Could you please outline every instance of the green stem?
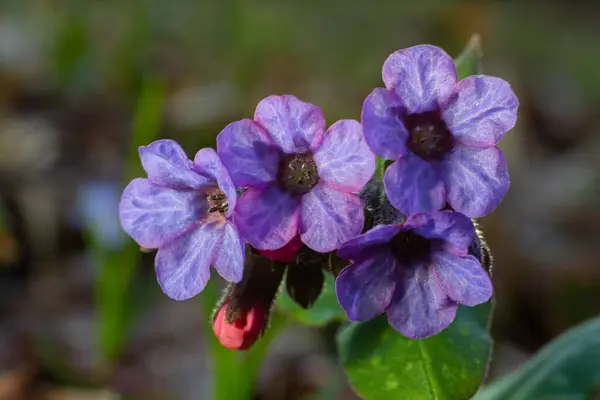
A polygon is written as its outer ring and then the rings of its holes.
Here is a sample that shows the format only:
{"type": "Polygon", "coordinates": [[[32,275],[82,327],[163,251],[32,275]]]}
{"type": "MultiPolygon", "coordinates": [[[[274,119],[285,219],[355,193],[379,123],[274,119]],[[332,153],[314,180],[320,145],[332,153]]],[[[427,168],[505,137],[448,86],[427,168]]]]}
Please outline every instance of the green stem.
{"type": "Polygon", "coordinates": [[[217,400],[244,399],[251,399],[262,361],[272,340],[280,332],[287,322],[285,316],[274,312],[271,316],[271,323],[264,336],[249,350],[244,352],[227,349],[221,345],[212,330],[212,323],[209,319],[212,315],[214,307],[217,303],[217,290],[214,283],[209,283],[200,297],[204,317],[207,321],[205,325],[205,334],[209,344],[212,359],[214,375],[213,380],[214,384],[213,399],[217,400]]]}

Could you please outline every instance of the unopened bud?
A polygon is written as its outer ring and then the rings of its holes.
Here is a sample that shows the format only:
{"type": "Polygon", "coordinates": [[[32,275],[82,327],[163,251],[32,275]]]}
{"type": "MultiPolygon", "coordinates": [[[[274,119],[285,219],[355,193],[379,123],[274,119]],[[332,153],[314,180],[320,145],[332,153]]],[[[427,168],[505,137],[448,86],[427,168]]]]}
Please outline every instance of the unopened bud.
{"type": "Polygon", "coordinates": [[[259,250],[259,253],[265,257],[275,261],[285,262],[289,262],[293,261],[296,257],[303,244],[298,234],[293,239],[280,249],[272,250],[259,250]]]}
{"type": "Polygon", "coordinates": [[[303,308],[307,309],[311,308],[321,293],[324,285],[324,277],[323,270],[331,271],[331,254],[327,254],[319,253],[305,246],[299,253],[295,261],[288,265],[286,280],[287,291],[292,299],[303,308]]]}
{"type": "Polygon", "coordinates": [[[222,304],[215,317],[213,323],[213,330],[220,343],[225,347],[234,350],[248,350],[258,339],[264,330],[266,324],[265,311],[261,302],[257,302],[247,312],[243,313],[230,323],[226,321],[227,308],[230,301],[227,301],[222,304]]]}

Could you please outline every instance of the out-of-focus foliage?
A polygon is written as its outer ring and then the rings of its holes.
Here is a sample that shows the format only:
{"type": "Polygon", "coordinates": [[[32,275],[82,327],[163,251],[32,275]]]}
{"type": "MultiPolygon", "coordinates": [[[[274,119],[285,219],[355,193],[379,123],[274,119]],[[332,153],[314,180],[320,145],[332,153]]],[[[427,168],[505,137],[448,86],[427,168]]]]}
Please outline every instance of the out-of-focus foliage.
{"type": "Polygon", "coordinates": [[[598,368],[600,361],[600,318],[595,318],[568,331],[550,343],[523,366],[516,371],[482,389],[474,399],[479,400],[515,400],[560,398],[571,399],[589,399],[598,394],[598,388],[600,384],[600,369],[598,368]]]}

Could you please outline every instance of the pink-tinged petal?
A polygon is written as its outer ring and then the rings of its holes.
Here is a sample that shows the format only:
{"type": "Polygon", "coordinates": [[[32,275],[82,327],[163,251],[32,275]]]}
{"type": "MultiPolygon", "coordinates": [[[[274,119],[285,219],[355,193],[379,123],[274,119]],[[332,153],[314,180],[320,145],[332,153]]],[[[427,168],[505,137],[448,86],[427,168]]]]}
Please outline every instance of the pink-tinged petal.
{"type": "Polygon", "coordinates": [[[447,126],[457,140],[465,145],[481,147],[491,146],[499,142],[507,131],[513,128],[516,124],[519,101],[508,83],[500,78],[485,76],[469,76],[461,81],[458,86],[458,95],[443,111],[442,116],[447,126]]]}
{"type": "Polygon", "coordinates": [[[208,207],[205,196],[197,191],[180,191],[155,185],[144,179],[139,178],[134,180],[124,189],[119,207],[119,214],[122,227],[140,246],[153,249],[159,247],[175,238],[197,221],[205,217],[208,207]]]}
{"type": "Polygon", "coordinates": [[[455,65],[451,57],[441,49],[430,45],[420,45],[393,52],[383,64],[383,80],[387,88],[393,90],[406,109],[409,114],[431,111],[447,104],[457,89],[457,75],[455,65]]]}
{"type": "Polygon", "coordinates": [[[236,206],[237,198],[236,188],[227,170],[221,161],[216,151],[211,148],[204,148],[198,151],[194,159],[194,166],[195,170],[202,174],[211,178],[223,192],[227,197],[228,205],[227,217],[231,216],[236,206]]]}
{"type": "Polygon", "coordinates": [[[320,180],[328,186],[340,191],[357,193],[364,187],[374,173],[376,165],[375,156],[366,144],[360,123],[353,120],[342,120],[333,124],[326,133],[322,144],[313,156],[318,169],[320,180]]]}
{"type": "Polygon", "coordinates": [[[164,139],[156,141],[146,146],[139,147],[139,153],[142,165],[148,175],[148,179],[156,185],[168,187],[174,189],[197,189],[212,183],[210,179],[194,172],[192,163],[187,156],[183,149],[173,140],[164,139]]]}
{"type": "Polygon", "coordinates": [[[443,240],[445,249],[457,255],[466,255],[469,247],[473,241],[475,236],[475,228],[472,221],[464,215],[453,211],[446,210],[436,212],[415,214],[409,217],[404,224],[412,227],[415,233],[428,239],[434,239],[443,240]]]}
{"type": "Polygon", "coordinates": [[[389,242],[403,227],[399,225],[379,225],[364,233],[359,235],[343,243],[338,250],[337,254],[341,259],[354,260],[360,257],[363,251],[374,246],[383,245],[389,242]]]}
{"type": "Polygon", "coordinates": [[[200,293],[204,288],[210,277],[210,263],[214,253],[215,246],[222,234],[222,225],[216,224],[200,224],[158,250],[155,260],[156,273],[158,282],[165,294],[176,300],[186,300],[200,293]]]}
{"type": "Polygon", "coordinates": [[[428,270],[426,265],[411,265],[403,268],[404,276],[397,281],[394,297],[386,312],[388,321],[392,327],[410,339],[423,339],[438,334],[452,323],[456,315],[457,303],[451,300],[442,290],[438,283],[434,274],[428,270]]]}
{"type": "Polygon", "coordinates": [[[401,119],[404,114],[403,105],[393,92],[382,88],[377,88],[364,100],[361,117],[366,142],[372,151],[379,156],[385,159],[392,160],[396,160],[406,153],[406,142],[409,134],[401,119]]]}
{"type": "Polygon", "coordinates": [[[223,279],[232,282],[237,282],[241,281],[243,275],[245,251],[245,243],[238,233],[233,224],[229,222],[224,226],[222,235],[219,240],[215,248],[214,257],[212,261],[212,265],[223,279]]]}
{"type": "Polygon", "coordinates": [[[313,250],[323,253],[335,250],[343,243],[361,233],[364,223],[364,210],[360,198],[356,195],[338,192],[325,186],[318,184],[308,193],[302,196],[299,228],[302,241],[313,250]]]}
{"type": "Polygon", "coordinates": [[[474,306],[486,302],[492,297],[493,287],[490,277],[475,257],[471,255],[460,257],[444,251],[438,251],[434,253],[432,260],[432,268],[443,291],[448,297],[457,302],[469,306],[474,306]]]}
{"type": "Polygon", "coordinates": [[[409,215],[416,213],[434,211],[443,208],[445,201],[445,192],[441,177],[436,168],[413,153],[408,153],[387,168],[384,177],[384,183],[387,194],[391,204],[404,214],[409,215]]]}
{"type": "Polygon", "coordinates": [[[377,253],[370,257],[356,261],[341,271],[335,282],[337,299],[351,321],[363,321],[371,319],[384,312],[391,302],[396,284],[396,264],[393,255],[388,251],[377,253]]]}
{"type": "Polygon", "coordinates": [[[325,130],[325,120],[321,108],[301,100],[291,95],[277,96],[273,95],[261,100],[256,109],[254,120],[266,130],[277,145],[287,154],[298,153],[304,153],[316,150],[321,144],[325,130]]]}
{"type": "Polygon", "coordinates": [[[483,217],[495,209],[507,193],[510,181],[505,160],[501,150],[494,146],[486,148],[475,148],[463,146],[458,146],[452,152],[444,163],[443,170],[443,179],[446,187],[448,200],[453,209],[471,218],[483,217]]]}
{"type": "Polygon", "coordinates": [[[288,263],[295,260],[300,250],[305,244],[302,242],[299,234],[298,234],[284,246],[281,248],[273,250],[260,250],[259,253],[265,257],[272,260],[284,262],[288,263]]]}
{"type": "Polygon", "coordinates": [[[300,201],[299,197],[282,191],[273,185],[262,189],[249,189],[239,198],[234,216],[234,220],[241,235],[254,247],[259,250],[273,250],[281,248],[291,240],[297,233],[300,201]]]}
{"type": "Polygon", "coordinates": [[[227,168],[236,186],[240,187],[251,186],[249,187],[263,186],[274,181],[277,177],[279,157],[279,152],[277,147],[265,130],[253,121],[246,119],[228,124],[217,136],[217,143],[218,153],[223,163],[227,168]]]}

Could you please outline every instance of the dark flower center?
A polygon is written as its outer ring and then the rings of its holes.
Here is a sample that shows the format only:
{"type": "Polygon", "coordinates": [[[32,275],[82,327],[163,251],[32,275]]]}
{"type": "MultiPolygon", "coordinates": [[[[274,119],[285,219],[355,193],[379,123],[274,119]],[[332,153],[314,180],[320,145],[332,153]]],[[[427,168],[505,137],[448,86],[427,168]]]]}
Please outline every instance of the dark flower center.
{"type": "Polygon", "coordinates": [[[452,150],[454,144],[452,135],[446,126],[438,111],[432,111],[416,114],[411,114],[404,117],[404,123],[409,132],[409,136],[407,140],[407,148],[422,158],[427,161],[438,161],[442,160],[444,156],[452,150]]]}
{"type": "Polygon", "coordinates": [[[304,194],[309,192],[319,181],[318,170],[311,153],[304,153],[302,154],[282,154],[279,162],[278,181],[283,189],[295,194],[304,194]]]}
{"type": "Polygon", "coordinates": [[[404,265],[412,265],[416,263],[426,262],[429,260],[431,252],[431,241],[410,231],[401,231],[393,237],[390,243],[393,255],[404,265]]]}
{"type": "Polygon", "coordinates": [[[228,201],[226,196],[221,190],[217,188],[207,194],[207,201],[209,206],[208,213],[216,213],[225,214],[228,210],[228,201]]]}

